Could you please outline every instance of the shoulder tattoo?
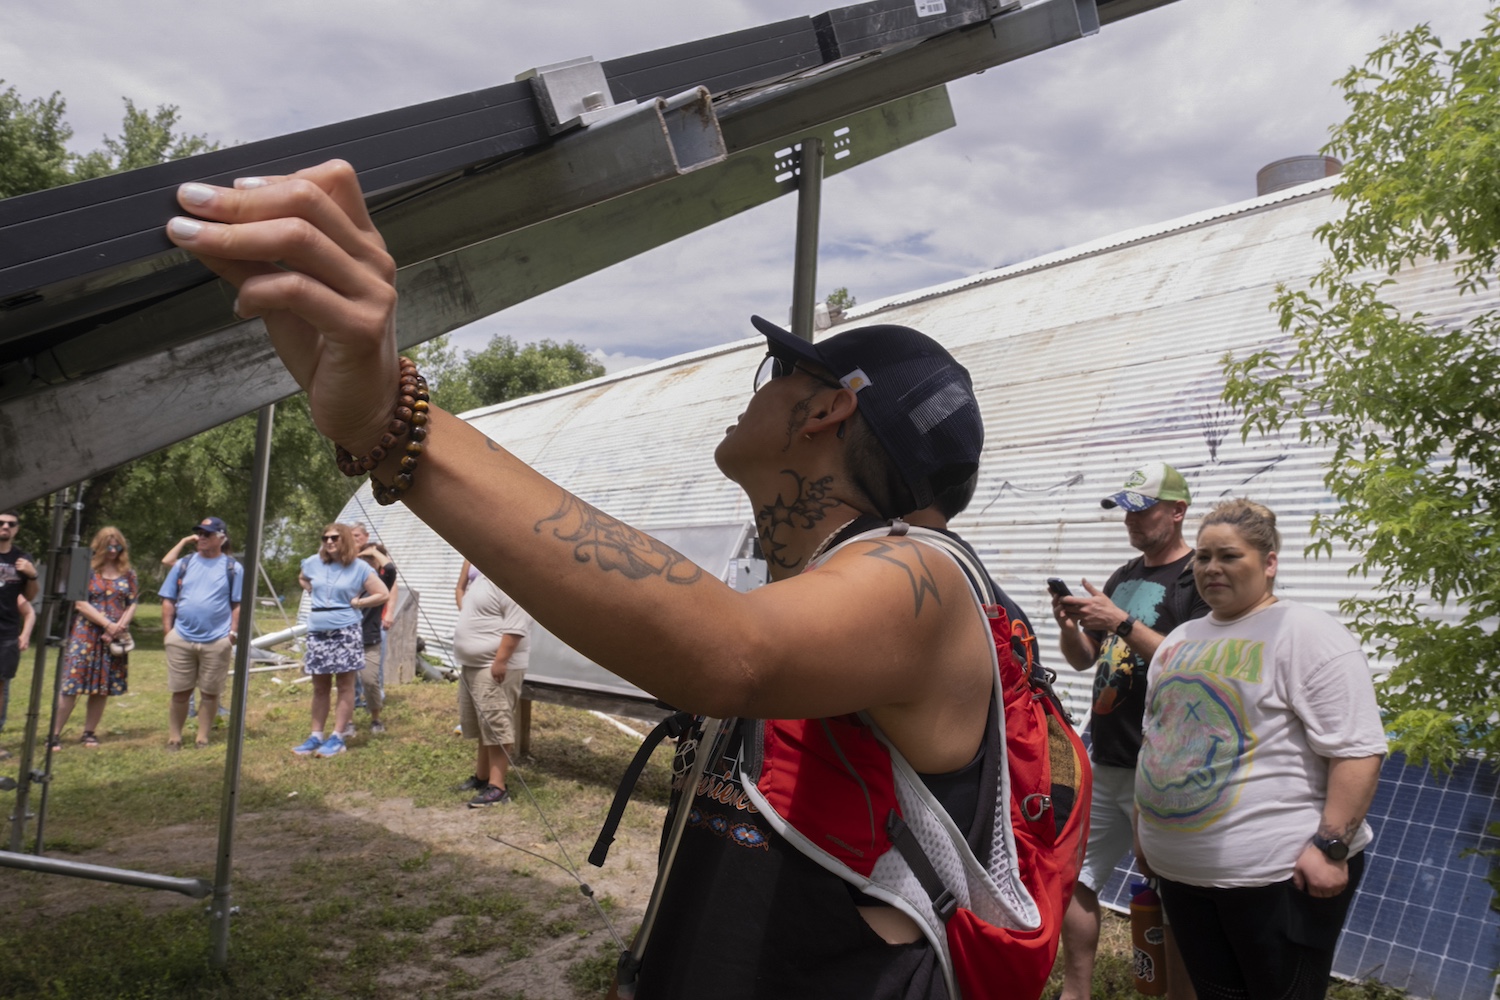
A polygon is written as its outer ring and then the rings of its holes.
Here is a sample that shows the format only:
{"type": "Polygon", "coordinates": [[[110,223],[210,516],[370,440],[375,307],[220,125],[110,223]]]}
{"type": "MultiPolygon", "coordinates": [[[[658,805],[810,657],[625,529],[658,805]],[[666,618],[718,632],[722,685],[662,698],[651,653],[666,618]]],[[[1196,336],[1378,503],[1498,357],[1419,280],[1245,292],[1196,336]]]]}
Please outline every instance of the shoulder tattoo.
{"type": "Polygon", "coordinates": [[[908,562],[896,556],[896,546],[874,539],[862,553],[866,557],[880,560],[899,568],[908,579],[914,600],[914,617],[920,615],[925,599],[929,594],[936,603],[941,605],[941,599],[935,579],[925,560],[921,545],[913,545],[906,549],[916,560],[915,570],[908,562]]]}

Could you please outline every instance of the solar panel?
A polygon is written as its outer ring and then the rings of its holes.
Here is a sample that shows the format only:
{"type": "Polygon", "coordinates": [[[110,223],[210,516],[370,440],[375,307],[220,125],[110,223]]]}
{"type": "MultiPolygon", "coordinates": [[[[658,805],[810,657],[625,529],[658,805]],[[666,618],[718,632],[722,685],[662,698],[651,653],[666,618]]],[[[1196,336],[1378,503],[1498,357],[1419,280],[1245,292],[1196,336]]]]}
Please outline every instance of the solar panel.
{"type": "MultiPolygon", "coordinates": [[[[1491,904],[1494,893],[1486,879],[1493,862],[1480,851],[1500,848],[1500,840],[1488,833],[1489,824],[1500,820],[1496,799],[1500,775],[1482,760],[1464,760],[1447,776],[1435,774],[1430,767],[1409,766],[1402,754],[1392,754],[1384,763],[1377,792],[1368,817],[1374,832],[1363,882],[1355,896],[1334,960],[1334,975],[1355,979],[1375,979],[1416,996],[1456,1000],[1487,1000],[1495,995],[1495,970],[1500,967],[1500,914],[1491,904]]],[[[1128,912],[1130,881],[1140,881],[1129,854],[1100,893],[1100,903],[1118,912],[1128,912]]]]}

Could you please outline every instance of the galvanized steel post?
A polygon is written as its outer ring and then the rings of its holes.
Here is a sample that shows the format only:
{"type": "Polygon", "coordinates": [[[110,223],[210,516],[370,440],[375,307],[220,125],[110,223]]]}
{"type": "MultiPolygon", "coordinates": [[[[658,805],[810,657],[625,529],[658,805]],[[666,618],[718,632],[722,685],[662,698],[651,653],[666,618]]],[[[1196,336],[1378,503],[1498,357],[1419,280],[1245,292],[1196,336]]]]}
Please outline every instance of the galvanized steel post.
{"type": "Polygon", "coordinates": [[[821,190],[823,171],[823,146],[821,138],[808,136],[801,141],[800,165],[791,327],[794,334],[809,342],[813,341],[821,190]]]}
{"type": "Polygon", "coordinates": [[[251,496],[242,570],[242,591],[234,658],[235,673],[226,755],[224,790],[222,799],[216,870],[210,911],[213,942],[212,965],[221,969],[227,966],[231,908],[231,886],[234,829],[238,800],[248,687],[250,647],[262,543],[274,413],[274,403],[260,409],[258,419],[251,496]]]}
{"type": "Polygon", "coordinates": [[[67,493],[65,489],[58,492],[54,499],[54,517],[46,584],[47,590],[41,593],[42,607],[38,627],[33,634],[36,647],[24,741],[22,746],[15,803],[8,845],[10,852],[20,852],[24,840],[30,785],[37,780],[46,780],[46,775],[33,769],[37,741],[42,685],[46,672],[48,642],[57,606],[63,602],[61,596],[67,585],[66,576],[60,572],[63,540],[66,527],[67,493]]]}

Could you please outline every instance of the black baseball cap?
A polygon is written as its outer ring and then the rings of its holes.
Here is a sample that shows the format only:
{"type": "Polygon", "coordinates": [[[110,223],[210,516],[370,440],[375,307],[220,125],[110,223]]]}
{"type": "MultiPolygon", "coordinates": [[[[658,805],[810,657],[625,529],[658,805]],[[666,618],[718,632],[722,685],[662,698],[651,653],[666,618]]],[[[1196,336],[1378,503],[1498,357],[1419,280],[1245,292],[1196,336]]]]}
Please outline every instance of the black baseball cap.
{"type": "Polygon", "coordinates": [[[204,518],[199,524],[195,525],[193,529],[195,533],[212,534],[226,533],[226,528],[225,523],[222,519],[212,516],[204,518]]]}
{"type": "Polygon", "coordinates": [[[825,369],[857,395],[859,410],[896,466],[920,510],[930,505],[937,494],[970,478],[977,470],[984,439],[982,419],[969,372],[939,343],[914,329],[893,325],[862,326],[812,344],[758,316],[751,316],[752,325],[767,338],[769,352],[788,361],[804,360],[825,369]]]}

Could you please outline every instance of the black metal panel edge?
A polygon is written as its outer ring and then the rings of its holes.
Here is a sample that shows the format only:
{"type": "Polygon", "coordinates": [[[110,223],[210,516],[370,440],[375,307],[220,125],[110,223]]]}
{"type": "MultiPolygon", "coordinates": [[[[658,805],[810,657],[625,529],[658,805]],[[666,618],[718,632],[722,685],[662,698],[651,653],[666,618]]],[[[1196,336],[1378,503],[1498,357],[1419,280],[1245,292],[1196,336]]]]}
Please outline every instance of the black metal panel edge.
{"type": "Polygon", "coordinates": [[[1175,0],[1098,0],[1098,14],[1101,25],[1105,25],[1175,2],[1175,0]]]}
{"type": "Polygon", "coordinates": [[[830,61],[917,40],[988,19],[998,11],[999,4],[992,0],[872,0],[868,2],[824,12],[814,19],[825,59],[830,61]]]}
{"type": "Polygon", "coordinates": [[[800,17],[607,61],[601,63],[616,103],[673,95],[699,85],[715,95],[765,82],[822,64],[823,58],[811,17],[800,17]]]}

